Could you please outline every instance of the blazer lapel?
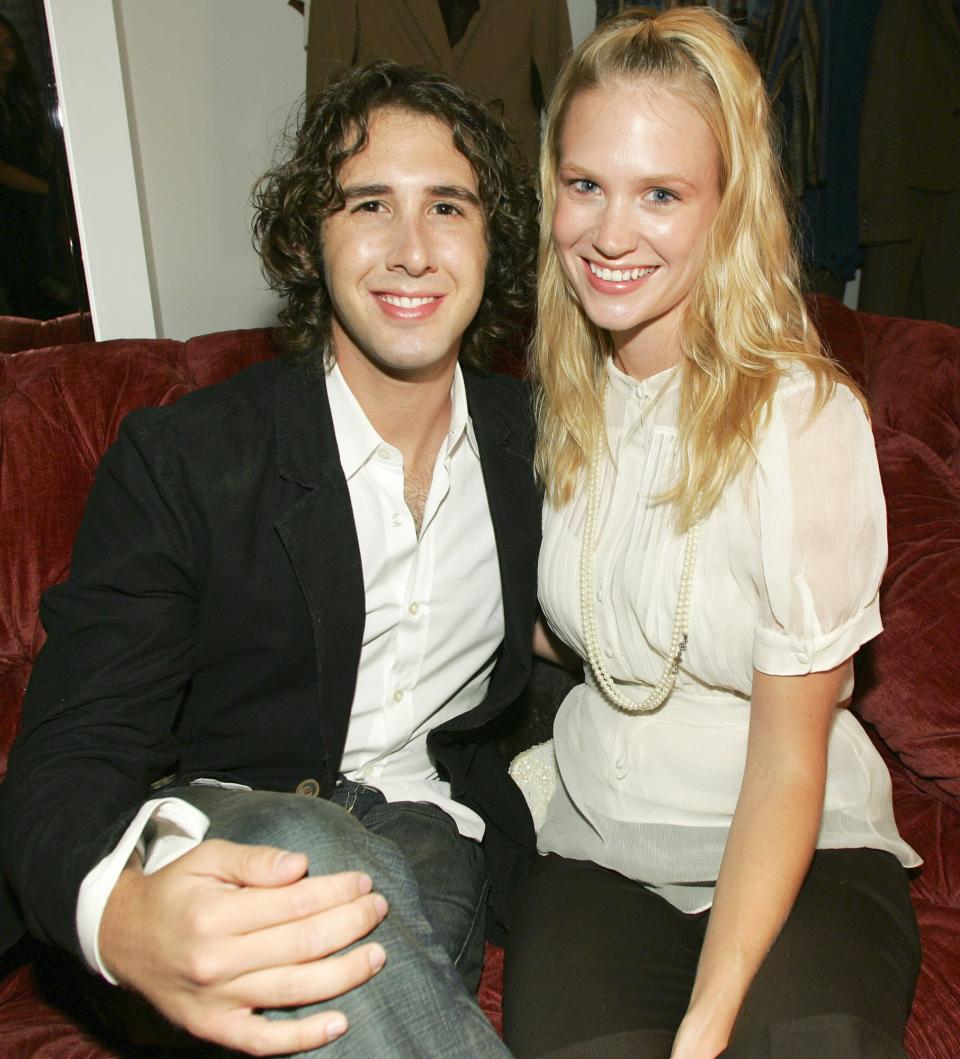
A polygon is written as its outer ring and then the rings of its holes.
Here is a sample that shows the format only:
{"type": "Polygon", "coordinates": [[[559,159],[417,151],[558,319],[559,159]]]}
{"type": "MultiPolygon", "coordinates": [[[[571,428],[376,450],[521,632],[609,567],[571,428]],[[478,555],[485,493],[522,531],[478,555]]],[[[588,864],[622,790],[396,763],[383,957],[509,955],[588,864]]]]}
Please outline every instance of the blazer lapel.
{"type": "Polygon", "coordinates": [[[442,69],[449,71],[452,67],[453,57],[439,5],[437,0],[402,0],[410,12],[411,25],[416,25],[422,34],[427,49],[435,55],[438,66],[442,69]]]}
{"type": "Polygon", "coordinates": [[[489,507],[498,551],[505,624],[503,651],[492,680],[486,703],[498,709],[521,692],[531,661],[531,601],[535,599],[536,567],[540,535],[540,508],[538,491],[533,486],[531,460],[532,438],[523,436],[532,424],[513,422],[504,415],[498,403],[471,382],[470,373],[465,373],[469,406],[479,449],[489,507]]]}
{"type": "Polygon", "coordinates": [[[479,24],[482,20],[484,15],[484,6],[482,2],[479,8],[470,19],[463,35],[451,50],[454,62],[458,64],[463,61],[466,54],[470,51],[473,38],[477,33],[479,24]]]}
{"type": "Polygon", "coordinates": [[[365,620],[365,606],[361,557],[348,489],[341,467],[323,373],[297,366],[282,376],[278,386],[276,415],[278,466],[280,476],[305,488],[304,496],[279,518],[275,525],[299,581],[311,617],[318,672],[318,702],[324,754],[322,788],[329,790],[339,770],[355,688],[365,620]]]}

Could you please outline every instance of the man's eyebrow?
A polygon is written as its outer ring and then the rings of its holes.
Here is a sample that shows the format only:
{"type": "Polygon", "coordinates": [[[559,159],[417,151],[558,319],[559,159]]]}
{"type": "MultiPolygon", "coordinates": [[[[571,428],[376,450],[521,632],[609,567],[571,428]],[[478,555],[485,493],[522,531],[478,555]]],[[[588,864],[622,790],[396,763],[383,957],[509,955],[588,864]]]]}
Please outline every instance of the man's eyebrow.
{"type": "Polygon", "coordinates": [[[361,185],[351,185],[343,188],[342,193],[345,199],[376,197],[390,194],[393,190],[390,186],[382,184],[365,184],[361,185]]]}
{"type": "Polygon", "coordinates": [[[452,199],[469,203],[480,208],[480,201],[477,195],[466,187],[455,185],[434,185],[429,190],[431,195],[438,197],[452,199]]]}
{"type": "MultiPolygon", "coordinates": [[[[468,188],[460,185],[432,185],[425,190],[432,197],[445,198],[468,203],[479,208],[481,204],[477,195],[468,188]]],[[[342,193],[345,200],[380,197],[392,194],[395,190],[392,186],[384,184],[360,184],[343,187],[342,193]]]]}

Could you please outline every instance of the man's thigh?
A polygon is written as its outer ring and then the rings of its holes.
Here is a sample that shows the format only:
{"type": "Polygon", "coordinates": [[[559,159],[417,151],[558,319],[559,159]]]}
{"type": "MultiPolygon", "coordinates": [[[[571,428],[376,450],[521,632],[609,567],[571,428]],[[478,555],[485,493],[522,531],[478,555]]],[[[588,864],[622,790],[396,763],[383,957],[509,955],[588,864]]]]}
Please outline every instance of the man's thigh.
{"type": "Polygon", "coordinates": [[[360,818],[364,828],[393,841],[403,854],[418,885],[424,913],[444,950],[457,968],[469,990],[475,991],[479,982],[482,965],[488,885],[480,843],[461,837],[452,818],[437,806],[422,802],[404,802],[388,803],[384,801],[368,809],[360,818]]]}

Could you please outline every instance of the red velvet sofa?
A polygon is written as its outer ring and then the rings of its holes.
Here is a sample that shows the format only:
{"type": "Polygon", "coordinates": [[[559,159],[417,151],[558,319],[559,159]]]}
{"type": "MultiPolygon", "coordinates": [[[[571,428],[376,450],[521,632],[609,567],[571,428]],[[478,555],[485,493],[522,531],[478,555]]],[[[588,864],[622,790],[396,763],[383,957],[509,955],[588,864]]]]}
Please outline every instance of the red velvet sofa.
{"type": "MultiPolygon", "coordinates": [[[[811,303],[828,345],[870,395],[890,523],[890,563],[882,588],[886,633],[861,653],[855,709],[867,723],[892,770],[896,814],[902,832],[926,862],[911,884],[925,955],[905,1042],[911,1059],[956,1059],[960,1054],[960,661],[960,331],[944,326],[854,313],[828,298],[811,303]]],[[[137,406],[169,403],[196,387],[213,383],[274,352],[269,331],[222,332],[181,343],[163,340],[88,342],[0,355],[0,776],[18,726],[21,698],[43,636],[37,615],[40,592],[67,574],[70,547],[98,461],[126,413],[137,406]]],[[[25,939],[0,962],[0,1055],[6,1059],[87,1059],[148,1054],[142,1049],[126,1050],[92,1031],[60,958],[25,939]]],[[[531,687],[503,742],[512,750],[544,737],[569,677],[545,663],[536,667],[531,687]]],[[[499,1025],[502,952],[490,946],[479,995],[493,1023],[499,1025]]]]}
{"type": "Polygon", "coordinates": [[[94,332],[92,318],[89,312],[78,312],[48,320],[39,320],[10,316],[0,316],[0,354],[94,340],[94,332]]]}

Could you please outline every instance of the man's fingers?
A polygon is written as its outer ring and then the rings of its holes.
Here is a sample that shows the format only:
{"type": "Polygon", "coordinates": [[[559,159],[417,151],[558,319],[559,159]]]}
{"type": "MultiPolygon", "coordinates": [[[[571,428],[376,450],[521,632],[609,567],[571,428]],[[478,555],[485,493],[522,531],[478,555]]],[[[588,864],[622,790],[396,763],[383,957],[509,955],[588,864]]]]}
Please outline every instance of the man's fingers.
{"type": "Polygon", "coordinates": [[[215,900],[191,906],[195,915],[194,928],[200,936],[241,935],[305,919],[352,902],[370,893],[372,886],[371,878],[363,872],[352,871],[304,878],[286,886],[270,888],[250,886],[233,888],[227,893],[218,893],[215,900]]]}
{"type": "Polygon", "coordinates": [[[241,1011],[234,1011],[223,1017],[211,1028],[212,1032],[208,1038],[230,1049],[257,1056],[285,1055],[319,1048],[341,1036],[348,1028],[346,1017],[340,1012],[322,1012],[308,1017],[285,1020],[269,1020],[263,1016],[241,1011]]]}
{"type": "Polygon", "coordinates": [[[269,846],[246,845],[218,839],[213,839],[203,842],[183,858],[195,874],[215,876],[226,883],[239,886],[272,887],[286,886],[304,876],[307,870],[307,858],[304,854],[292,852],[269,846]]]}
{"type": "Polygon", "coordinates": [[[376,943],[369,943],[345,953],[294,966],[275,967],[240,976],[226,987],[226,992],[238,1007],[262,1008],[295,1008],[336,998],[371,979],[384,965],[386,957],[383,947],[376,943]]]}
{"type": "Polygon", "coordinates": [[[386,900],[380,894],[369,894],[306,918],[283,923],[237,936],[225,936],[215,944],[203,945],[193,970],[199,981],[209,983],[226,980],[261,970],[305,963],[333,955],[369,934],[383,919],[388,909],[386,900]]]}

